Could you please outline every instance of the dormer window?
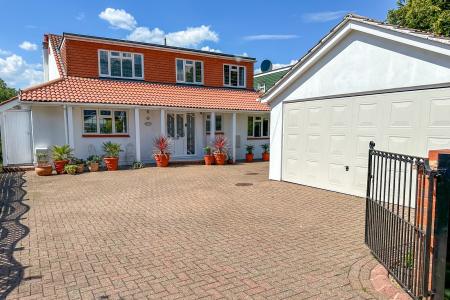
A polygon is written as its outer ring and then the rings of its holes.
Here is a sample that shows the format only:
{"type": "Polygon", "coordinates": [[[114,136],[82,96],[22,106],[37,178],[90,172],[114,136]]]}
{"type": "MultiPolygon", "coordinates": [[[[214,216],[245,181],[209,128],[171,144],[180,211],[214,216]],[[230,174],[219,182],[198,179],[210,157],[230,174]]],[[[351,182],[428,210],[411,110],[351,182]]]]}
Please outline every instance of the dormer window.
{"type": "Polygon", "coordinates": [[[203,84],[203,63],[204,62],[200,61],[181,59],[176,59],[176,79],[177,83],[199,84],[203,84]]]}
{"type": "Polygon", "coordinates": [[[241,66],[224,64],[224,86],[234,87],[245,88],[246,86],[246,71],[245,67],[241,66]]]}
{"type": "Polygon", "coordinates": [[[143,79],[143,54],[115,51],[99,50],[99,76],[102,77],[124,78],[135,79],[143,79]]]}

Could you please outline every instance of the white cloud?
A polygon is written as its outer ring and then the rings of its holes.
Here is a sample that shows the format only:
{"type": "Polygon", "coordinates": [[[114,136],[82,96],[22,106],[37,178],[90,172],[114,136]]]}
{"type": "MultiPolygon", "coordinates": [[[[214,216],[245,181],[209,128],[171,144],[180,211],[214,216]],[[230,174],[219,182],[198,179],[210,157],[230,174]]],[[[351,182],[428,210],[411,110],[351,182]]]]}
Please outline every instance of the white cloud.
{"type": "Polygon", "coordinates": [[[28,64],[22,57],[15,54],[13,54],[5,58],[0,58],[0,77],[10,86],[17,88],[21,88],[25,87],[39,83],[43,81],[43,76],[42,65],[38,64],[28,64]]]}
{"type": "Polygon", "coordinates": [[[85,19],[85,14],[84,12],[80,12],[75,18],[77,19],[75,20],[81,21],[85,19]]]}
{"type": "Polygon", "coordinates": [[[173,46],[186,47],[195,47],[199,46],[203,42],[208,41],[217,42],[219,38],[218,34],[210,29],[210,26],[202,25],[198,27],[189,27],[185,30],[174,32],[166,33],[162,30],[158,28],[152,29],[147,28],[149,27],[138,27],[129,34],[127,38],[131,40],[143,42],[156,43],[163,44],[165,37],[167,41],[167,45],[173,46]]]}
{"type": "Polygon", "coordinates": [[[37,45],[28,41],[25,41],[23,42],[18,46],[22,49],[28,51],[33,51],[37,50],[37,45]]]}
{"type": "Polygon", "coordinates": [[[305,22],[314,22],[318,23],[327,22],[343,18],[348,12],[343,10],[339,10],[341,11],[327,11],[312,13],[308,13],[303,15],[302,17],[305,22]]]}
{"type": "Polygon", "coordinates": [[[202,51],[206,51],[218,53],[222,53],[222,51],[218,49],[210,48],[209,46],[205,46],[201,48],[202,51]]]}
{"type": "Polygon", "coordinates": [[[259,35],[254,35],[244,36],[243,39],[246,40],[250,41],[267,40],[285,40],[298,38],[300,36],[293,34],[261,34],[259,35]]]}
{"type": "Polygon", "coordinates": [[[6,50],[0,49],[0,55],[3,56],[10,55],[11,53],[11,52],[6,50]]]}
{"type": "Polygon", "coordinates": [[[247,52],[242,52],[244,53],[240,54],[240,56],[247,57],[249,56],[247,52]]]}
{"type": "Polygon", "coordinates": [[[100,18],[106,21],[110,24],[112,28],[119,29],[132,30],[137,27],[137,22],[133,16],[122,9],[107,8],[99,14],[100,18]]]}
{"type": "MultiPolygon", "coordinates": [[[[273,63],[272,66],[272,70],[278,69],[293,65],[297,63],[299,61],[297,60],[291,60],[290,62],[286,64],[280,63],[273,63]]],[[[261,69],[259,68],[254,70],[254,74],[256,74],[261,73],[261,69]]]]}

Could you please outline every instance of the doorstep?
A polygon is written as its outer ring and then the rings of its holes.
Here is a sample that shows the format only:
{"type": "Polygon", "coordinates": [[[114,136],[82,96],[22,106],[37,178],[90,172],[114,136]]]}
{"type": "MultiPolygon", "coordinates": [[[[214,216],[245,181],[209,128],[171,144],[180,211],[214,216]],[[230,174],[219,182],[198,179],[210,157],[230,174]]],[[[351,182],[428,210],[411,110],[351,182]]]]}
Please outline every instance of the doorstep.
{"type": "Polygon", "coordinates": [[[32,164],[23,164],[19,165],[13,165],[3,166],[2,168],[3,172],[8,172],[6,173],[12,172],[31,171],[35,169],[35,166],[32,164]]]}

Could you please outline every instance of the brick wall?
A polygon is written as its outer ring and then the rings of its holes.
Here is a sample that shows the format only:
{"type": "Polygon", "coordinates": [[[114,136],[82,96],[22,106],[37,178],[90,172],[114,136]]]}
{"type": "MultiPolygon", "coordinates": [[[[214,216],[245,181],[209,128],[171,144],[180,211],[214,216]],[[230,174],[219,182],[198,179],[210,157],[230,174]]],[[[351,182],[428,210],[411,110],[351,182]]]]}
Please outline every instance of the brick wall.
{"type": "Polygon", "coordinates": [[[248,62],[238,61],[233,58],[229,59],[218,57],[214,57],[192,54],[188,54],[159,50],[108,44],[88,41],[82,41],[66,39],[61,51],[67,70],[68,76],[75,76],[96,78],[99,77],[98,66],[98,49],[114,50],[121,51],[140,53],[144,54],[144,80],[152,82],[157,82],[176,83],[176,67],[175,62],[176,58],[199,60],[203,61],[204,67],[204,86],[223,87],[223,64],[232,64],[246,66],[246,79],[247,89],[253,89],[253,62],[248,62]]]}

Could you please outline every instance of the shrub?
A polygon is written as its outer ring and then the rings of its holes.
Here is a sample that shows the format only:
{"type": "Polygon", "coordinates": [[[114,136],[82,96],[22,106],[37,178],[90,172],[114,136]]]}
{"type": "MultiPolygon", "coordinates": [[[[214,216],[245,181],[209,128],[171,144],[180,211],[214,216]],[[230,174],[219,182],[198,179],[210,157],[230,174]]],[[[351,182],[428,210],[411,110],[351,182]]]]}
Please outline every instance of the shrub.
{"type": "Polygon", "coordinates": [[[139,161],[134,161],[132,165],[132,169],[140,169],[144,168],[144,163],[139,161]]]}
{"type": "Polygon", "coordinates": [[[68,164],[64,166],[64,170],[65,170],[67,174],[74,175],[76,174],[77,170],[77,168],[78,166],[74,164],[68,164]]]}
{"type": "Polygon", "coordinates": [[[246,150],[247,154],[253,154],[254,146],[252,145],[246,145],[246,150]]]}
{"type": "Polygon", "coordinates": [[[169,155],[170,153],[170,138],[169,138],[165,136],[158,136],[153,140],[154,154],[159,155],[169,155]]]}
{"type": "Polygon", "coordinates": [[[68,144],[62,146],[54,145],[52,148],[52,156],[54,161],[69,160],[73,157],[73,148],[72,150],[68,144]]]}
{"type": "Polygon", "coordinates": [[[227,153],[228,143],[228,139],[223,135],[217,135],[213,143],[215,151],[214,152],[218,154],[225,154],[227,153]]]}
{"type": "Polygon", "coordinates": [[[204,146],[204,151],[205,155],[211,155],[211,147],[207,146],[205,148],[204,146]]]}
{"type": "Polygon", "coordinates": [[[262,148],[264,153],[269,153],[270,146],[268,145],[270,144],[264,144],[260,146],[262,147],[260,148],[262,148]]]}
{"type": "Polygon", "coordinates": [[[105,158],[106,157],[118,158],[120,153],[121,152],[123,151],[120,144],[111,142],[112,141],[108,141],[108,142],[103,143],[103,150],[105,154],[105,158]]]}
{"type": "Polygon", "coordinates": [[[101,161],[101,157],[96,155],[92,155],[88,157],[87,160],[87,164],[90,165],[92,163],[99,163],[100,165],[101,161]]]}

